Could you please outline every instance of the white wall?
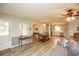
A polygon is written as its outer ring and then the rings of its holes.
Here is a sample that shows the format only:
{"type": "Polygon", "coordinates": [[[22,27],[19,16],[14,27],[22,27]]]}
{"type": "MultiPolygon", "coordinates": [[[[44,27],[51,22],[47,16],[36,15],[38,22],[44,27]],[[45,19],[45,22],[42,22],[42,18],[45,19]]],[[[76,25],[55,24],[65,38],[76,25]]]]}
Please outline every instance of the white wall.
{"type": "Polygon", "coordinates": [[[77,19],[69,23],[69,30],[68,35],[73,36],[76,31],[77,31],[77,27],[79,27],[79,18],[75,18],[77,19]]]}
{"type": "Polygon", "coordinates": [[[12,41],[11,43],[12,37],[16,37],[19,36],[20,32],[19,34],[19,28],[20,30],[19,25],[19,24],[23,23],[27,25],[27,33],[28,37],[30,35],[32,35],[32,30],[29,30],[30,26],[32,29],[32,21],[24,19],[17,17],[12,16],[0,15],[0,20],[3,21],[8,21],[10,26],[9,27],[9,35],[5,36],[0,36],[0,51],[5,49],[13,47],[12,46],[12,41]]]}

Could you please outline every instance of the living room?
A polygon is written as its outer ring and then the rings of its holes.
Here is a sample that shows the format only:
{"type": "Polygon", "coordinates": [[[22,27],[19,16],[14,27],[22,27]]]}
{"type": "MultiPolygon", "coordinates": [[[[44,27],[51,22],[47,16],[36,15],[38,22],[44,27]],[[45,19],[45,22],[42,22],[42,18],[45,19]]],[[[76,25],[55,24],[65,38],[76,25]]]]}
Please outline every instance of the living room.
{"type": "MultiPolygon", "coordinates": [[[[59,48],[60,48],[59,52],[62,49],[64,49],[59,46],[55,46],[59,43],[56,41],[64,41],[64,39],[68,40],[68,42],[71,38],[72,39],[78,43],[79,39],[79,9],[79,4],[77,3],[47,3],[43,4],[45,3],[18,3],[20,4],[16,3],[12,4],[13,3],[4,3],[0,4],[0,55],[16,55],[14,56],[19,55],[23,56],[27,55],[25,56],[30,56],[34,55],[37,56],[41,55],[40,56],[44,55],[49,56],[59,55],[63,56],[64,55],[68,56],[68,52],[62,52],[66,54],[61,54],[58,52],[57,52],[59,48]],[[55,50],[57,51],[55,53],[55,50]],[[57,53],[58,54],[54,54],[56,53],[57,53]],[[56,49],[54,48],[58,48],[56,49]],[[54,52],[52,52],[53,50],[54,52]]],[[[66,51],[67,47],[66,49],[63,51],[66,51]]],[[[62,44],[65,45],[67,44],[62,44]]]]}

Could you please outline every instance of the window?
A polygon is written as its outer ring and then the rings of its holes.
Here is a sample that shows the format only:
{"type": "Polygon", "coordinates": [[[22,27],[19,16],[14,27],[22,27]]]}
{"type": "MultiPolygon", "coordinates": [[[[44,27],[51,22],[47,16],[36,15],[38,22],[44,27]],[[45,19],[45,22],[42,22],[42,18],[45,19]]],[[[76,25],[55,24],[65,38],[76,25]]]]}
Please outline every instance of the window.
{"type": "Polygon", "coordinates": [[[27,35],[27,28],[26,24],[20,24],[20,34],[23,35],[27,35]]]}
{"type": "Polygon", "coordinates": [[[0,22],[0,36],[7,35],[9,35],[9,22],[0,22]]]}
{"type": "Polygon", "coordinates": [[[61,27],[56,25],[55,27],[55,31],[58,32],[62,31],[61,30],[61,27]]]}

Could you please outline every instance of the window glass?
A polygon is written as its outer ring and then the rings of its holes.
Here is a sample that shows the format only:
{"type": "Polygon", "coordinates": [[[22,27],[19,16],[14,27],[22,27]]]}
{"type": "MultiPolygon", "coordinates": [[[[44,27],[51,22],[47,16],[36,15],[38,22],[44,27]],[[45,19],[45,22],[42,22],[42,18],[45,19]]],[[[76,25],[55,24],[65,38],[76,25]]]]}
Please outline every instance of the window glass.
{"type": "Polygon", "coordinates": [[[58,32],[62,31],[61,30],[61,27],[56,25],[55,27],[55,31],[58,32]]]}
{"type": "Polygon", "coordinates": [[[9,35],[9,22],[0,22],[0,36],[7,35],[9,35]]]}
{"type": "Polygon", "coordinates": [[[27,35],[27,25],[25,24],[20,24],[20,34],[23,35],[27,35]]]}

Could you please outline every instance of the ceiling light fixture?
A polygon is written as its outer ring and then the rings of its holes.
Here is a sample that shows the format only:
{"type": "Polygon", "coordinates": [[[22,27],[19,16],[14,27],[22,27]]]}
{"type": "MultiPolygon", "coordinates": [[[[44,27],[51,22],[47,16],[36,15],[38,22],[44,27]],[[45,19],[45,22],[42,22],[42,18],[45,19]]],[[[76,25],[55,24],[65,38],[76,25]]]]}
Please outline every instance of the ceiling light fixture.
{"type": "Polygon", "coordinates": [[[75,20],[75,17],[71,16],[69,18],[68,16],[66,20],[68,21],[72,21],[75,20]]]}

